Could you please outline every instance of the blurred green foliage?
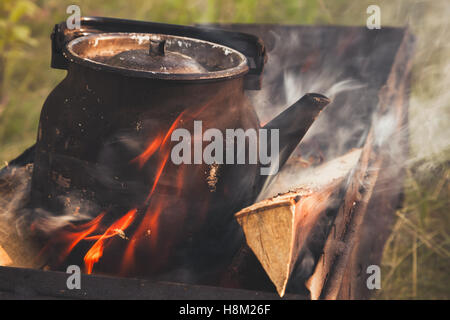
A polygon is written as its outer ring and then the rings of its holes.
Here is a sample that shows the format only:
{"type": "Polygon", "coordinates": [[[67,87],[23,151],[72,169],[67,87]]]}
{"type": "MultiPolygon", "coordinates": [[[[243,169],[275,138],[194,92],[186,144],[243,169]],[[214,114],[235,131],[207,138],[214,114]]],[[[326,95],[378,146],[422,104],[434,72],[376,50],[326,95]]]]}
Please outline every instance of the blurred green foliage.
{"type": "Polygon", "coordinates": [[[0,24],[0,51],[4,54],[8,51],[21,44],[36,44],[35,40],[30,38],[31,31],[29,27],[19,22],[24,16],[32,16],[38,7],[31,1],[27,0],[14,1],[12,0],[5,0],[0,3],[0,11],[1,15],[0,24]]]}
{"type": "Polygon", "coordinates": [[[31,31],[29,27],[21,22],[22,17],[32,16],[38,7],[31,1],[27,0],[13,1],[15,0],[5,0],[0,3],[0,102],[5,103],[4,88],[7,78],[9,70],[6,68],[8,64],[8,60],[14,57],[19,57],[22,55],[24,45],[28,45],[32,46],[37,44],[36,40],[30,37],[31,31]]]}
{"type": "MultiPolygon", "coordinates": [[[[398,220],[387,245],[382,267],[382,289],[376,297],[385,299],[398,298],[450,298],[449,231],[449,165],[450,155],[448,142],[450,106],[450,65],[449,26],[450,2],[446,0],[378,0],[382,14],[382,25],[409,26],[417,38],[411,97],[410,118],[411,158],[408,164],[408,178],[405,185],[405,207],[397,212],[398,220]]],[[[345,25],[365,25],[367,16],[366,9],[374,1],[363,0],[142,0],[0,0],[0,164],[13,158],[35,142],[40,110],[47,95],[65,75],[65,71],[50,69],[50,35],[53,25],[67,18],[66,7],[72,4],[79,5],[83,15],[106,16],[181,24],[217,22],[222,23],[334,24],[345,25]]]]}

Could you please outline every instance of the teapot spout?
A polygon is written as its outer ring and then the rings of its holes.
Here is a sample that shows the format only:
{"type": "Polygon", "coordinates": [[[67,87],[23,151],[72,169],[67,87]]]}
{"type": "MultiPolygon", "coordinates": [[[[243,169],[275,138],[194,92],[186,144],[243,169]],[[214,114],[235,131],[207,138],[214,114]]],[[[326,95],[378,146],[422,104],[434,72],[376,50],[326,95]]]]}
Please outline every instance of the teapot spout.
{"type": "Polygon", "coordinates": [[[308,93],[291,106],[277,116],[263,127],[265,129],[279,129],[279,169],[283,166],[296,147],[300,142],[318,115],[331,101],[323,95],[314,93],[308,93]]]}

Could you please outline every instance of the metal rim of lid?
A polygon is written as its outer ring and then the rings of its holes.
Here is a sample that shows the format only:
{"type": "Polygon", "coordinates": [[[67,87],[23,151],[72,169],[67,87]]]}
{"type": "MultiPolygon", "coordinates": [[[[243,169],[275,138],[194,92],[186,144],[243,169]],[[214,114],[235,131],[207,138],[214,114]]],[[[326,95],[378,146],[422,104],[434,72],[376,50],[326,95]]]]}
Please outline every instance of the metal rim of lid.
{"type": "Polygon", "coordinates": [[[219,80],[243,77],[249,70],[247,59],[243,54],[236,50],[219,44],[198,39],[186,37],[149,33],[137,33],[115,32],[113,33],[103,33],[87,35],[73,39],[64,47],[63,54],[70,62],[79,64],[93,69],[99,71],[107,71],[120,74],[125,76],[154,79],[179,81],[210,80],[219,80]],[[141,70],[131,69],[109,65],[104,63],[87,58],[82,57],[72,49],[75,45],[85,41],[91,41],[100,38],[104,39],[122,37],[131,37],[134,36],[156,36],[178,40],[191,41],[208,45],[212,48],[220,48],[225,51],[231,52],[237,55],[240,61],[236,66],[222,70],[203,73],[169,73],[141,70]]]}

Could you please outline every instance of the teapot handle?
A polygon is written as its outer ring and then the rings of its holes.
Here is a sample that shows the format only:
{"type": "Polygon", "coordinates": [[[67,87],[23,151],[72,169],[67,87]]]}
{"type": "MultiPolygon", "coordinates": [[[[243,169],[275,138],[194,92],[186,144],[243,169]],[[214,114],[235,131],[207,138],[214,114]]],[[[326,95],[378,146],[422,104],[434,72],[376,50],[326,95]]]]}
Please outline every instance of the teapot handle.
{"type": "Polygon", "coordinates": [[[212,42],[226,46],[236,50],[244,54],[247,58],[249,68],[249,72],[245,75],[245,89],[250,90],[260,90],[261,88],[264,66],[267,60],[267,55],[263,41],[257,36],[239,32],[228,31],[211,27],[187,26],[132,20],[102,17],[81,17],[81,28],[72,30],[67,28],[66,22],[61,22],[55,26],[51,36],[52,42],[52,50],[51,67],[58,69],[68,69],[68,61],[63,55],[63,49],[67,43],[76,38],[90,34],[110,32],[131,32],[154,33],[189,37],[212,42]]]}

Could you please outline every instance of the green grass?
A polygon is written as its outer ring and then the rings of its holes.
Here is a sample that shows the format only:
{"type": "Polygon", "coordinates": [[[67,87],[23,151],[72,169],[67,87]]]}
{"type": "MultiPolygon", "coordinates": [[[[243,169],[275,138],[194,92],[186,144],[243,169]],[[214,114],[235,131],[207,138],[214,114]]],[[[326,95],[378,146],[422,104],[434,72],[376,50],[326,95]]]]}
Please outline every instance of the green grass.
{"type": "MultiPolygon", "coordinates": [[[[448,142],[450,134],[450,71],[449,21],[450,3],[446,0],[382,0],[376,1],[382,8],[382,25],[409,26],[418,39],[414,64],[410,113],[410,160],[408,164],[404,208],[397,212],[398,218],[393,233],[386,246],[382,266],[382,289],[376,297],[384,299],[397,298],[450,298],[449,229],[449,172],[450,150],[448,142]]],[[[34,0],[37,9],[10,24],[23,32],[10,42],[10,48],[0,48],[0,66],[5,67],[3,96],[0,89],[0,164],[12,159],[35,141],[40,110],[45,99],[53,88],[64,76],[64,72],[50,68],[50,33],[54,24],[67,18],[66,7],[71,4],[79,4],[83,15],[98,15],[182,24],[216,22],[303,24],[321,24],[364,25],[367,17],[366,7],[376,2],[363,0],[209,0],[102,0],[98,1],[34,0]],[[30,34],[21,40],[25,35],[23,26],[29,29],[30,34]]],[[[8,9],[2,8],[3,4],[16,3],[20,0],[2,0],[0,7],[0,31],[8,17],[8,9]]],[[[0,32],[0,45],[5,36],[0,32]]]]}

